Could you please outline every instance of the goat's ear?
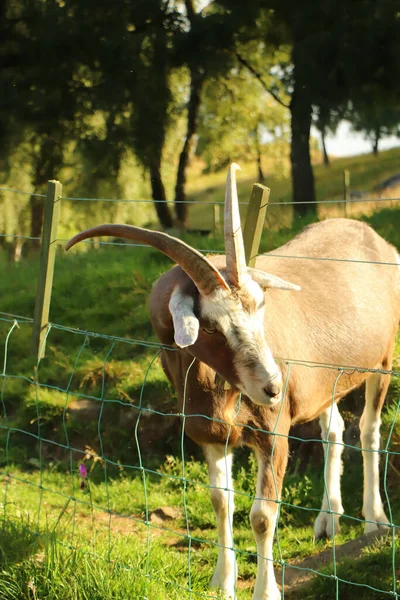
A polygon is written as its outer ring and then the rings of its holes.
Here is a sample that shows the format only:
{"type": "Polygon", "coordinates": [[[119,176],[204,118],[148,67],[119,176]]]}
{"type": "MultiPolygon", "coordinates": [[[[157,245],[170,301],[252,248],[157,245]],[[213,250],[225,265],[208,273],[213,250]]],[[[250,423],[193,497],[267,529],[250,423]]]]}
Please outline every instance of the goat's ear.
{"type": "Polygon", "coordinates": [[[301,287],[296,284],[286,281],[276,276],[257,269],[249,268],[248,267],[248,271],[254,280],[263,288],[275,288],[285,290],[301,290],[301,287]]]}
{"type": "Polygon", "coordinates": [[[179,347],[184,348],[195,343],[197,339],[199,330],[199,322],[193,311],[194,305],[193,299],[190,295],[182,294],[178,286],[172,293],[169,303],[169,309],[173,320],[174,330],[174,336],[175,342],[179,347]]]}

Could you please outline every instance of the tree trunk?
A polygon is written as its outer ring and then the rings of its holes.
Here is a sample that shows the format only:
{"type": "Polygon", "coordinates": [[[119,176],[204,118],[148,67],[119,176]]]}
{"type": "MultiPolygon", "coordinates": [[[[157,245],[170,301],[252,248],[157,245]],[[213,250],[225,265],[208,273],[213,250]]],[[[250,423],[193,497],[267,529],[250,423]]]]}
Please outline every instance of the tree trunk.
{"type": "Polygon", "coordinates": [[[375,133],[374,139],[373,142],[373,156],[376,157],[378,156],[378,147],[381,135],[380,134],[380,128],[377,128],[374,133],[375,133]]]}
{"type": "Polygon", "coordinates": [[[160,165],[160,161],[153,161],[150,167],[150,174],[153,200],[155,201],[155,206],[158,218],[163,228],[168,229],[172,228],[173,224],[172,214],[167,203],[166,194],[161,175],[160,165]]]}
{"type": "Polygon", "coordinates": [[[262,169],[261,160],[261,155],[260,150],[258,147],[257,154],[257,164],[258,176],[258,180],[260,183],[264,183],[265,179],[264,174],[262,169]]]}
{"type": "MultiPolygon", "coordinates": [[[[46,181],[56,178],[63,159],[63,138],[62,134],[57,140],[50,134],[44,134],[41,142],[39,155],[36,158],[35,171],[33,183],[36,192],[46,192],[46,181]]],[[[44,216],[45,198],[32,195],[30,199],[30,233],[31,237],[37,237],[41,238],[44,216]]],[[[32,240],[30,246],[32,249],[36,250],[40,248],[41,240],[32,240]]]]}
{"type": "Polygon", "coordinates": [[[323,153],[323,162],[326,167],[328,167],[330,166],[330,162],[326,147],[325,136],[325,130],[324,128],[321,132],[321,138],[323,153]]]}
{"type": "Polygon", "coordinates": [[[198,117],[201,100],[201,94],[204,78],[197,70],[191,68],[191,88],[188,106],[187,131],[183,148],[181,152],[178,167],[175,191],[175,210],[179,226],[185,227],[187,222],[188,212],[188,207],[186,201],[186,194],[185,190],[187,169],[198,127],[198,117]]]}
{"type": "Polygon", "coordinates": [[[261,158],[261,146],[259,136],[259,127],[257,126],[255,130],[256,148],[257,158],[257,162],[258,180],[260,183],[264,183],[265,179],[265,177],[262,169],[261,158]]]}
{"type": "Polygon", "coordinates": [[[21,239],[16,239],[13,249],[13,261],[16,263],[20,262],[22,256],[23,246],[23,240],[21,239]]]}
{"type": "Polygon", "coordinates": [[[302,82],[298,75],[299,70],[296,66],[296,53],[294,49],[293,54],[295,82],[290,105],[291,117],[291,128],[292,136],[290,157],[291,157],[293,197],[295,215],[302,216],[308,213],[316,213],[316,204],[306,204],[315,201],[315,190],[314,179],[311,161],[309,141],[310,135],[312,106],[307,88],[302,82]]]}
{"type": "Polygon", "coordinates": [[[45,198],[31,195],[30,200],[30,236],[38,239],[32,240],[30,245],[32,249],[36,250],[40,249],[41,241],[42,228],[43,224],[44,212],[45,198]]]}

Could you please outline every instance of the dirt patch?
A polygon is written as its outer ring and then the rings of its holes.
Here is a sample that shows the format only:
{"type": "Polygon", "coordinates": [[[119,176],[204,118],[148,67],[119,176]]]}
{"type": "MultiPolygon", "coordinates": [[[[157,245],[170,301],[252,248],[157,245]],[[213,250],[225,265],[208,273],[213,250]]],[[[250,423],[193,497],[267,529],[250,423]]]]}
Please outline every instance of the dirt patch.
{"type": "Polygon", "coordinates": [[[100,528],[106,527],[110,527],[111,532],[128,535],[129,534],[136,533],[143,528],[144,522],[143,518],[139,515],[125,515],[127,516],[116,514],[106,512],[108,511],[100,512],[95,511],[93,515],[89,514],[79,513],[76,517],[87,523],[89,521],[93,521],[94,525],[100,528]]]}
{"type": "Polygon", "coordinates": [[[178,508],[165,506],[156,509],[151,512],[149,518],[150,522],[160,524],[177,519],[181,516],[181,512],[178,508]]]}
{"type": "MultiPolygon", "coordinates": [[[[311,571],[318,571],[328,564],[333,562],[333,549],[329,548],[298,563],[293,562],[285,566],[284,578],[285,588],[285,597],[289,600],[298,600],[300,591],[308,586],[316,574],[311,571]]],[[[336,562],[346,558],[360,558],[362,549],[372,544],[378,539],[388,534],[388,532],[375,532],[363,535],[356,539],[335,547],[336,562]]],[[[278,584],[282,585],[282,569],[275,568],[275,573],[278,584]]]]}
{"type": "Polygon", "coordinates": [[[110,527],[111,533],[126,535],[133,534],[142,534],[147,531],[147,527],[150,527],[152,536],[160,536],[166,533],[174,539],[168,541],[167,546],[173,546],[177,538],[173,537],[176,533],[180,536],[179,540],[186,535],[186,530],[179,527],[175,527],[172,522],[177,516],[171,517],[172,514],[180,516],[180,511],[176,510],[171,507],[163,507],[163,509],[158,509],[152,512],[158,514],[161,510],[164,517],[163,519],[156,517],[150,520],[147,525],[143,515],[123,515],[111,512],[95,510],[93,514],[81,512],[77,514],[77,519],[82,519],[88,526],[88,522],[93,521],[94,526],[99,529],[104,529],[110,527]]]}
{"type": "Polygon", "coordinates": [[[187,553],[190,545],[191,552],[196,552],[201,549],[204,544],[200,541],[191,539],[189,545],[189,538],[185,535],[179,539],[179,540],[169,544],[169,547],[173,548],[179,551],[183,551],[183,552],[187,553]]]}

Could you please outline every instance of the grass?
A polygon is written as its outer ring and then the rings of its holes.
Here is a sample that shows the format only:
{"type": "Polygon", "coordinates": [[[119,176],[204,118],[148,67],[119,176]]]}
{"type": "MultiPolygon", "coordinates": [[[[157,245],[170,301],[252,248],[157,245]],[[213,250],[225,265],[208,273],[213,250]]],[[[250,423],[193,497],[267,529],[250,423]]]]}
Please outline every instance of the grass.
{"type": "Polygon", "coordinates": [[[302,591],[302,599],[307,600],[313,600],[317,597],[326,600],[333,598],[349,598],[356,597],[362,600],[380,600],[398,593],[400,581],[398,567],[393,565],[398,565],[400,557],[400,546],[397,538],[394,543],[390,535],[385,539],[379,540],[369,547],[365,548],[360,558],[354,559],[348,558],[337,563],[336,570],[336,580],[332,576],[332,568],[322,568],[320,572],[328,577],[316,577],[309,589],[302,591]],[[353,577],[356,572],[357,578],[353,577]]]}
{"type": "MultiPolygon", "coordinates": [[[[57,257],[51,312],[52,327],[47,339],[46,355],[38,369],[30,351],[31,323],[20,318],[18,327],[13,327],[13,317],[1,316],[0,341],[3,345],[9,335],[1,392],[0,447],[2,526],[0,530],[0,599],[8,600],[153,598],[151,600],[212,597],[207,588],[217,558],[214,518],[207,485],[208,479],[199,449],[181,435],[181,424],[175,412],[174,395],[162,372],[146,306],[152,283],[171,263],[154,249],[123,246],[94,249],[87,245],[81,251],[65,254],[60,246],[57,257]],[[164,505],[177,509],[176,519],[158,523],[151,513],[164,505]],[[84,460],[90,475],[82,490],[78,467],[84,460]]],[[[279,543],[275,547],[275,559],[298,563],[331,546],[331,541],[314,541],[312,527],[323,493],[322,466],[308,457],[309,444],[303,443],[293,458],[285,482],[279,522],[279,543]]],[[[238,599],[250,599],[256,570],[255,548],[249,521],[255,478],[255,460],[247,451],[238,453],[235,469],[235,542],[239,565],[238,599]]],[[[366,550],[356,563],[348,559],[337,565],[337,576],[353,583],[339,583],[339,598],[382,598],[387,596],[353,584],[360,583],[388,591],[393,589],[392,549],[387,539],[366,550]]],[[[319,197],[340,195],[341,170],[350,167],[354,186],[366,189],[395,172],[400,152],[391,150],[375,162],[369,156],[334,162],[331,169],[316,169],[319,197]]],[[[3,252],[0,256],[0,307],[3,312],[30,317],[33,312],[38,264],[35,256],[16,264],[9,264],[3,252]]],[[[342,518],[342,531],[334,543],[339,545],[360,536],[362,495],[360,451],[347,447],[342,491],[347,517],[342,518]]],[[[400,419],[396,409],[400,394],[400,379],[393,378],[382,426],[383,445],[390,436],[390,452],[400,453],[400,419]]],[[[272,249],[288,240],[308,222],[279,216],[275,207],[268,234],[263,236],[261,251],[272,249]]],[[[394,206],[363,216],[382,236],[400,248],[400,211],[394,206]]],[[[395,523],[400,523],[400,454],[386,454],[381,463],[388,465],[385,480],[395,523]]],[[[336,598],[336,579],[319,577],[299,598],[336,598]]],[[[222,174],[213,174],[206,183],[208,191],[196,190],[196,198],[222,199],[222,174]]],[[[201,249],[222,250],[223,238],[186,237],[188,242],[201,249]]],[[[288,198],[288,182],[281,179],[273,189],[280,199],[288,198]]],[[[400,369],[400,339],[396,348],[396,369],[400,369]]],[[[326,566],[326,574],[333,574],[333,565],[326,566]]]]}
{"type": "MultiPolygon", "coordinates": [[[[213,512],[207,488],[207,477],[203,463],[193,460],[183,465],[179,459],[169,457],[155,472],[131,472],[121,467],[117,477],[106,477],[104,461],[86,460],[90,474],[82,491],[76,462],[71,470],[63,470],[51,463],[46,469],[29,472],[10,465],[11,476],[3,481],[4,502],[6,519],[0,532],[0,598],[72,598],[101,598],[105,600],[123,597],[142,598],[191,598],[189,587],[196,597],[209,597],[208,584],[215,566],[217,550],[215,539],[213,512]],[[176,514],[174,520],[159,522],[154,520],[153,511],[162,506],[175,507],[176,514]],[[186,478],[186,486],[182,481],[182,472],[186,478]],[[29,595],[34,587],[36,595],[29,595]]],[[[331,541],[314,541],[311,524],[317,513],[323,485],[318,474],[300,479],[296,474],[289,474],[285,482],[279,525],[279,546],[275,544],[275,558],[296,563],[331,546],[331,541]]],[[[251,599],[251,583],[255,578],[256,558],[248,515],[254,493],[255,461],[250,455],[235,471],[235,504],[234,530],[239,572],[238,599],[251,599]]],[[[347,561],[337,567],[341,577],[349,582],[360,581],[382,590],[390,590],[392,557],[388,541],[383,539],[375,548],[364,551],[367,564],[377,558],[381,573],[350,568],[347,561]]],[[[346,512],[358,514],[355,503],[360,501],[361,492],[352,497],[351,490],[356,472],[351,466],[344,478],[344,493],[346,512]]],[[[334,542],[339,545],[360,535],[362,527],[357,520],[343,518],[342,531],[334,542]]],[[[332,598],[332,579],[316,578],[316,586],[322,598],[332,598]]],[[[345,599],[353,586],[341,584],[345,599]]],[[[332,573],[332,567],[326,567],[324,573],[332,573]]]]}
{"type": "MultiPolygon", "coordinates": [[[[329,169],[321,164],[314,165],[314,171],[317,201],[344,199],[343,182],[343,169],[350,170],[351,181],[350,185],[351,191],[366,192],[370,198],[375,196],[374,189],[377,184],[399,172],[400,148],[382,152],[377,159],[369,154],[332,160],[329,169]]],[[[213,221],[212,207],[207,204],[223,203],[224,199],[226,171],[203,175],[200,170],[201,166],[195,163],[188,177],[188,199],[197,203],[190,207],[190,222],[195,228],[199,222],[211,229],[213,221]]],[[[268,175],[265,183],[271,190],[267,221],[268,230],[296,226],[292,206],[277,206],[273,204],[292,201],[292,189],[288,167],[277,172],[267,158],[265,171],[268,175]]],[[[237,174],[239,199],[245,203],[249,200],[252,185],[257,179],[256,167],[253,163],[241,164],[242,171],[237,174]]],[[[363,214],[370,215],[377,207],[375,203],[361,202],[350,206],[349,216],[358,217],[363,214]]],[[[321,204],[318,208],[319,218],[325,218],[329,214],[333,216],[344,216],[344,203],[334,207],[321,204]]],[[[245,204],[240,208],[244,218],[246,208],[245,204]]]]}

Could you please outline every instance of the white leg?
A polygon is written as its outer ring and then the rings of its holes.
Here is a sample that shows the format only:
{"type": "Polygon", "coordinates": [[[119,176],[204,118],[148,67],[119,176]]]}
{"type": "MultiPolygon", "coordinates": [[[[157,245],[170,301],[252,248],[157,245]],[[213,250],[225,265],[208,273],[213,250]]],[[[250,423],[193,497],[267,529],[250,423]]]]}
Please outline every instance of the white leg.
{"type": "Polygon", "coordinates": [[[232,451],[223,445],[206,445],[204,450],[208,465],[210,482],[210,494],[216,517],[218,536],[218,558],[216,568],[210,584],[211,588],[219,588],[223,591],[226,598],[235,598],[236,576],[236,563],[233,538],[233,529],[234,497],[232,477],[232,451]]]}
{"type": "Polygon", "coordinates": [[[315,538],[331,537],[340,531],[339,519],[343,511],[341,496],[341,486],[342,462],[341,457],[343,450],[343,440],[344,422],[339,412],[337,405],[333,404],[320,415],[321,436],[323,440],[327,440],[323,445],[326,464],[324,468],[325,478],[325,488],[321,510],[316,520],[314,528],[315,538]],[[328,512],[330,509],[332,513],[328,512]]]}
{"type": "Polygon", "coordinates": [[[387,376],[383,376],[379,374],[373,374],[367,379],[366,386],[366,404],[360,421],[361,439],[361,445],[363,450],[364,482],[363,507],[362,512],[367,522],[365,524],[365,533],[376,531],[385,527],[381,523],[389,523],[384,511],[379,488],[379,457],[380,435],[380,417],[381,409],[386,392],[389,380],[387,376]]]}
{"type": "MultiPolygon", "coordinates": [[[[281,484],[286,464],[287,454],[287,440],[282,440],[286,445],[282,452],[278,450],[277,458],[281,459],[281,465],[274,465],[275,473],[273,474],[269,461],[257,455],[258,463],[258,473],[256,491],[256,497],[253,503],[250,515],[250,519],[257,546],[257,561],[258,565],[256,581],[252,600],[281,600],[281,595],[275,579],[273,560],[273,545],[278,509],[277,501],[280,497],[281,484]]],[[[276,446],[281,445],[277,442],[276,446]]]]}

